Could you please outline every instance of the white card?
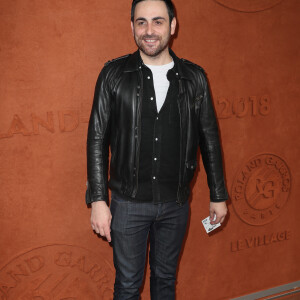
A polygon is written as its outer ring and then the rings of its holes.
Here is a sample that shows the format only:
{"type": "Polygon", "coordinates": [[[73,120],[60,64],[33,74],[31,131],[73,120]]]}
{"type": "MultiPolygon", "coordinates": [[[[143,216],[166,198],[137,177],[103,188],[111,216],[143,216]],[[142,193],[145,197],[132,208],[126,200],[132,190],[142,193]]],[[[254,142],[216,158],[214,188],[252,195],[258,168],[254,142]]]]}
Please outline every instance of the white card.
{"type": "MultiPolygon", "coordinates": [[[[214,224],[210,224],[210,218],[208,215],[208,217],[202,220],[202,223],[207,233],[211,232],[212,231],[222,225],[221,224],[221,223],[214,224]]],[[[217,219],[216,218],[216,215],[214,215],[214,219],[213,220],[217,219]]]]}

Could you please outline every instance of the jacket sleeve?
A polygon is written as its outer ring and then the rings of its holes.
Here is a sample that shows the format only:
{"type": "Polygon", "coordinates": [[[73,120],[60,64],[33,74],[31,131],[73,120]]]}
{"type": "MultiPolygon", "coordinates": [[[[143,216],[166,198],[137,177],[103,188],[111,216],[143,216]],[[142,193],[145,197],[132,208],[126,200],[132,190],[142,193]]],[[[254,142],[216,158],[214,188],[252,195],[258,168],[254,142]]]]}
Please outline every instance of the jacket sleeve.
{"type": "Polygon", "coordinates": [[[228,200],[228,194],[226,189],[223,171],[222,155],[217,122],[212,102],[207,80],[205,73],[201,70],[200,76],[200,80],[202,84],[202,89],[200,113],[199,120],[200,148],[203,162],[207,176],[207,180],[210,191],[210,202],[222,202],[228,200]]]}
{"type": "Polygon", "coordinates": [[[86,204],[97,201],[104,201],[108,204],[108,169],[109,147],[111,104],[111,94],[109,88],[106,67],[104,67],[99,75],[96,83],[92,108],[88,126],[87,143],[87,181],[86,204]]]}

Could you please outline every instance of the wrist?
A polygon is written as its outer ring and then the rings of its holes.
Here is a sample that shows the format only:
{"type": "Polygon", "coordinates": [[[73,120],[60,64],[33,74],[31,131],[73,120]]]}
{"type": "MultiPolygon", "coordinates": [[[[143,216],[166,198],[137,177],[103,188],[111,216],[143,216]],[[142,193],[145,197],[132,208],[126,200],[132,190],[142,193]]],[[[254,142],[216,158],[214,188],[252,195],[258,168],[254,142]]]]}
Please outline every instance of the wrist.
{"type": "Polygon", "coordinates": [[[98,201],[93,201],[91,204],[92,207],[99,206],[103,205],[103,203],[107,203],[103,200],[96,200],[98,201]]]}

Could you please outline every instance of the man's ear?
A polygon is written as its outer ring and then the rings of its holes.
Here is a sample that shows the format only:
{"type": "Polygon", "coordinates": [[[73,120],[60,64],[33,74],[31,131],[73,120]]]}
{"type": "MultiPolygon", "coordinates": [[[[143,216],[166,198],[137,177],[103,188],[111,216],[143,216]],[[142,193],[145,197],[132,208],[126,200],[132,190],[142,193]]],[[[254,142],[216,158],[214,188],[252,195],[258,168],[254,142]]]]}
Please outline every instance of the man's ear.
{"type": "Polygon", "coordinates": [[[132,34],[134,37],[134,26],[132,21],[131,20],[131,26],[132,34]]]}
{"type": "Polygon", "coordinates": [[[171,35],[174,35],[176,28],[176,26],[177,22],[176,17],[173,17],[172,21],[171,22],[171,35]]]}

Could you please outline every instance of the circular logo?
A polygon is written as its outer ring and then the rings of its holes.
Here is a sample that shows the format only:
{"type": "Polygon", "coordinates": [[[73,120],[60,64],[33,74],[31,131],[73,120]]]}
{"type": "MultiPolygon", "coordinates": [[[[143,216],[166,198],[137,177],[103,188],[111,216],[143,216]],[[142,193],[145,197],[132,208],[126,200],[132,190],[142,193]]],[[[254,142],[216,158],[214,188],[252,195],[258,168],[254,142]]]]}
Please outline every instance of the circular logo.
{"type": "Polygon", "coordinates": [[[214,0],[214,1],[223,6],[236,11],[245,12],[256,12],[266,10],[272,8],[284,0],[214,0]]]}
{"type": "Polygon", "coordinates": [[[113,299],[113,291],[114,271],[110,264],[99,253],[97,255],[84,248],[72,245],[49,245],[41,247],[35,248],[14,258],[0,270],[0,300],[78,300],[85,299],[94,300],[104,299],[106,300],[113,299]]]}
{"type": "Polygon", "coordinates": [[[282,209],[288,199],[291,185],[291,178],[289,168],[283,159],[273,154],[260,154],[250,159],[243,168],[239,170],[235,177],[232,188],[232,198],[233,206],[238,216],[245,222],[251,225],[264,225],[271,222],[279,216],[282,209]]]}

